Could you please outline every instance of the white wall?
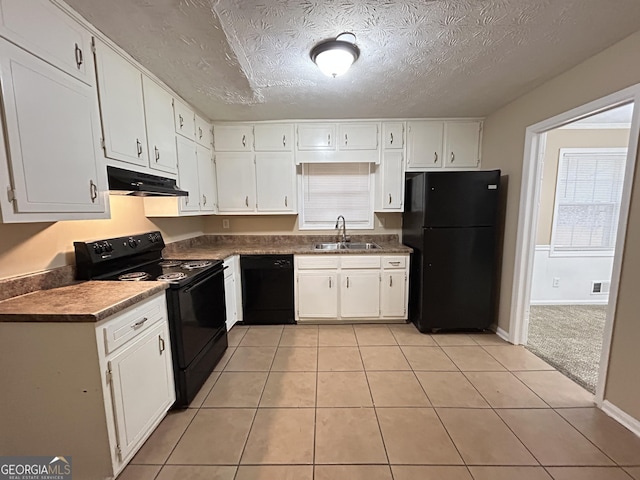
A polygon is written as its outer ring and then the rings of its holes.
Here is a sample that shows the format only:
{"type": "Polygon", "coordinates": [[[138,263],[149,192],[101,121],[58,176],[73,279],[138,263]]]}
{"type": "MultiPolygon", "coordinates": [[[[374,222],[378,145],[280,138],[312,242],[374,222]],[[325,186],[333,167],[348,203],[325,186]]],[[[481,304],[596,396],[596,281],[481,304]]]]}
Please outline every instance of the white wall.
{"type": "Polygon", "coordinates": [[[531,304],[535,305],[554,304],[564,305],[577,304],[608,304],[608,294],[591,294],[593,281],[610,281],[613,263],[613,256],[550,256],[550,245],[538,245],[535,252],[531,298],[531,304]],[[558,279],[557,287],[553,287],[554,279],[558,279]]]}

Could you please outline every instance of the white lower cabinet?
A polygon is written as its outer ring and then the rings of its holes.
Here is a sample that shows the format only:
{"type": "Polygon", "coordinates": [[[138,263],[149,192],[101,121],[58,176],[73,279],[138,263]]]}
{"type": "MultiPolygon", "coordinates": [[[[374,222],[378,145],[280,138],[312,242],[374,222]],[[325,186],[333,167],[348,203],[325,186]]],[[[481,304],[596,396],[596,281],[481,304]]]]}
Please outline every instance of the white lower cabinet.
{"type": "Polygon", "coordinates": [[[225,290],[226,314],[226,320],[227,332],[234,326],[233,325],[243,319],[242,310],[241,273],[240,269],[239,256],[235,255],[224,259],[225,274],[224,278],[225,290]]]}
{"type": "Polygon", "coordinates": [[[298,255],[294,256],[295,272],[295,298],[296,320],[301,323],[344,322],[364,322],[398,320],[405,320],[408,300],[406,284],[409,256],[404,254],[386,255],[323,255],[298,255]],[[389,280],[389,275],[393,275],[393,280],[389,280]]]}
{"type": "Polygon", "coordinates": [[[120,473],[162,420],[175,400],[175,392],[165,293],[161,292],[97,323],[85,322],[37,323],[33,322],[0,322],[0,361],[13,367],[0,371],[0,382],[11,387],[3,392],[3,408],[0,414],[0,427],[3,432],[20,432],[0,439],[0,449],[4,455],[30,455],[34,452],[61,452],[73,458],[73,477],[80,479],[113,479],[120,473]]]}

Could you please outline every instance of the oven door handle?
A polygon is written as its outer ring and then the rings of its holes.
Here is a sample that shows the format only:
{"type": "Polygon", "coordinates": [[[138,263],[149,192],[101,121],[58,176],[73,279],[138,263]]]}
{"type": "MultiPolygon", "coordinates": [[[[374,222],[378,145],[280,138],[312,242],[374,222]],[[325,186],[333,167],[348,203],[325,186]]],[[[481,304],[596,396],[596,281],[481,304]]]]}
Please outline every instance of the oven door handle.
{"type": "Polygon", "coordinates": [[[223,273],[223,272],[229,267],[225,266],[223,268],[218,270],[212,274],[207,276],[201,280],[194,284],[187,286],[183,292],[183,293],[187,293],[191,291],[193,289],[208,281],[214,277],[223,273]]]}

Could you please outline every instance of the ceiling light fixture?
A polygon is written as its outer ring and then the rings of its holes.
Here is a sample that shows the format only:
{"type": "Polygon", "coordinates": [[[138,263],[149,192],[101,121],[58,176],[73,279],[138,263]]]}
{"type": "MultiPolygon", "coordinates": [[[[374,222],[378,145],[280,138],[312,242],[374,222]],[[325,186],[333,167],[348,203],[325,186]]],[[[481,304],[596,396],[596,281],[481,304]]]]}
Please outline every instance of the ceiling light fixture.
{"type": "Polygon", "coordinates": [[[353,63],[358,59],[360,52],[359,48],[355,44],[356,37],[353,33],[346,32],[339,35],[333,40],[324,41],[314,46],[309,55],[313,61],[325,75],[333,77],[339,76],[347,72],[353,63]]]}

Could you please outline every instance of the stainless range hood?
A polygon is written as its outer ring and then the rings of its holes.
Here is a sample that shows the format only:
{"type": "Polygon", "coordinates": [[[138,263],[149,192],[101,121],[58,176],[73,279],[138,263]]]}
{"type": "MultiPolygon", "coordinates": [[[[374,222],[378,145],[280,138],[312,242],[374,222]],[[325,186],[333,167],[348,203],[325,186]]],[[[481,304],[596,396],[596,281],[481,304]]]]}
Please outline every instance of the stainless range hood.
{"type": "Polygon", "coordinates": [[[180,189],[177,185],[175,180],[168,178],[126,170],[119,168],[108,166],[107,168],[109,191],[113,194],[139,196],[189,196],[188,192],[180,189]]]}

